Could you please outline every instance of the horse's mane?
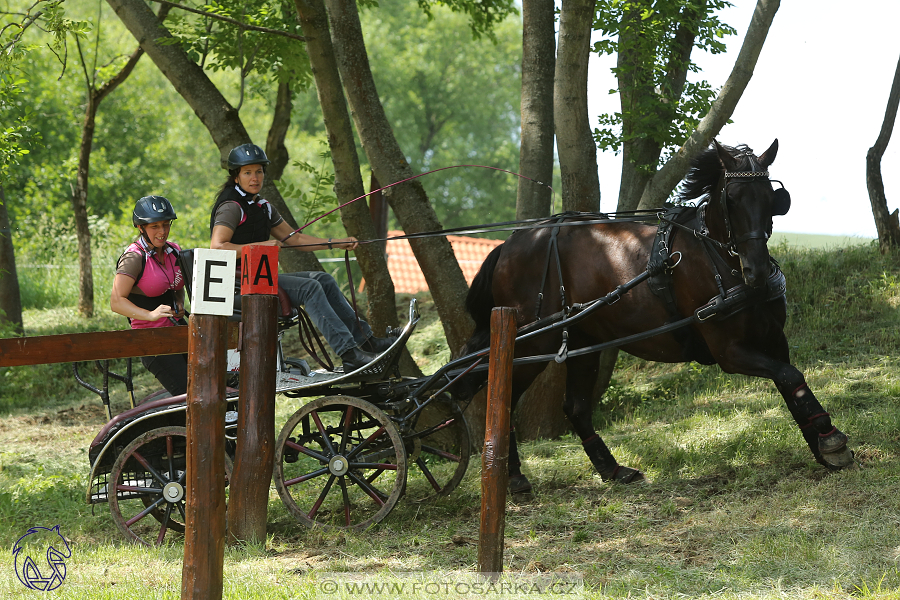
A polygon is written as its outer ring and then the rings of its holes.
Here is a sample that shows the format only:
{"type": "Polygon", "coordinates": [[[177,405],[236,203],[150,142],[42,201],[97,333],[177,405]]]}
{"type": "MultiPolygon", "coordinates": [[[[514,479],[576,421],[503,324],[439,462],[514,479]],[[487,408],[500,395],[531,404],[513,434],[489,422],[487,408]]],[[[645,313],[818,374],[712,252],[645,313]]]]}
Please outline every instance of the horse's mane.
{"type": "MultiPolygon", "coordinates": [[[[699,199],[704,202],[714,189],[722,173],[723,168],[714,145],[711,146],[692,161],[690,170],[682,182],[676,198],[677,204],[699,199]]],[[[735,147],[721,145],[724,150],[738,159],[738,170],[753,171],[753,164],[758,165],[756,157],[748,146],[742,144],[735,147]]]]}

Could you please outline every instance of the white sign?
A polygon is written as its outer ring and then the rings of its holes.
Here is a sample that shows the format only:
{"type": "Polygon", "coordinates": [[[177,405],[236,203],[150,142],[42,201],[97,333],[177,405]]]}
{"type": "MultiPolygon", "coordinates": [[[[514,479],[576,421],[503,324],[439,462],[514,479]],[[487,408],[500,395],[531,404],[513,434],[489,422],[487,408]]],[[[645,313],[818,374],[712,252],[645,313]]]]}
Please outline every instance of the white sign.
{"type": "Polygon", "coordinates": [[[194,296],[191,303],[193,313],[199,314],[230,316],[234,313],[235,280],[237,256],[234,251],[199,248],[194,251],[193,278],[193,284],[194,296]]]}

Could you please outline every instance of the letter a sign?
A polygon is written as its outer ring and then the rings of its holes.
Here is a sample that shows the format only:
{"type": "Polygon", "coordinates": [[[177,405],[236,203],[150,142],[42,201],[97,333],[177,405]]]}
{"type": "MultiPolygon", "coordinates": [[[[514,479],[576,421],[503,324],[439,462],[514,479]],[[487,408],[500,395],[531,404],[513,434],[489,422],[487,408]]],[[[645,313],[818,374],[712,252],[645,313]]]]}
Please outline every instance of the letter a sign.
{"type": "Polygon", "coordinates": [[[241,294],[262,294],[277,295],[278,256],[279,248],[274,246],[248,245],[242,248],[241,269],[241,294]]]}

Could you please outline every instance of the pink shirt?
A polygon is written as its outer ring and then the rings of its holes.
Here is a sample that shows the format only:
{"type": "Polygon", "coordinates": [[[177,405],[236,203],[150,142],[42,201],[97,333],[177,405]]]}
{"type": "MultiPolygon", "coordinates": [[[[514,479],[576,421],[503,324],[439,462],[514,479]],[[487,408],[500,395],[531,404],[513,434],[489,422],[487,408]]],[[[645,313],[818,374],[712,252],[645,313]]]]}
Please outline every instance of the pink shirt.
{"type": "MultiPolygon", "coordinates": [[[[184,276],[176,261],[177,257],[176,251],[167,246],[164,260],[162,264],[158,262],[156,252],[152,249],[148,249],[144,241],[141,238],[127,247],[118,264],[116,273],[126,275],[134,279],[139,275],[143,255],[144,269],[139,280],[135,281],[133,292],[150,297],[160,296],[168,290],[181,290],[185,283],[184,276]]],[[[131,329],[174,326],[170,319],[165,317],[154,321],[147,321],[136,319],[131,320],[131,329]]],[[[177,244],[169,242],[175,249],[181,250],[177,244]]]]}

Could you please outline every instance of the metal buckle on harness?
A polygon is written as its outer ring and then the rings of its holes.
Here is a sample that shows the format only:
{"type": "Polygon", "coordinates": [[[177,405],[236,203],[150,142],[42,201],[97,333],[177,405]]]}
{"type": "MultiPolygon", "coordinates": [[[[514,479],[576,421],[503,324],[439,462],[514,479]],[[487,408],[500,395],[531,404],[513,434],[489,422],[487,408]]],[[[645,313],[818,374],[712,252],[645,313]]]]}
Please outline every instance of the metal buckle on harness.
{"type": "Polygon", "coordinates": [[[556,363],[560,364],[564,362],[567,358],[568,352],[567,341],[568,343],[568,333],[567,329],[563,329],[562,334],[562,344],[559,350],[554,359],[556,363]]]}

